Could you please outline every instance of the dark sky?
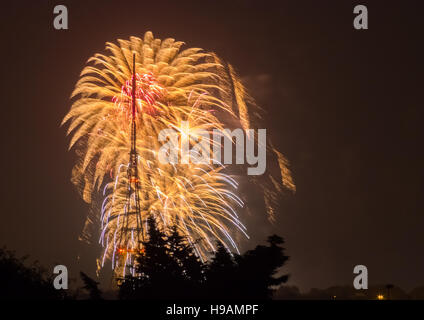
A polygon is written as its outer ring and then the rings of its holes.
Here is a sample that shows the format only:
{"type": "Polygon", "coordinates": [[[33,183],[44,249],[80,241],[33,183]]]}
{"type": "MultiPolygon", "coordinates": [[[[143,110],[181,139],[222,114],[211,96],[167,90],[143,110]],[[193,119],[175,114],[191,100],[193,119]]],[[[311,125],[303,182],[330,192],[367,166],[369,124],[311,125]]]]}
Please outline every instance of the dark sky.
{"type": "MultiPolygon", "coordinates": [[[[352,283],[354,266],[361,263],[368,267],[371,284],[390,282],[408,289],[424,284],[424,207],[422,197],[424,189],[422,134],[423,114],[423,60],[422,42],[424,29],[420,1],[258,1],[90,1],[17,1],[12,5],[2,4],[1,16],[2,94],[2,189],[0,243],[22,255],[27,253],[47,266],[57,262],[68,266],[73,277],[81,270],[93,275],[99,247],[85,245],[78,241],[88,209],[70,182],[71,170],[76,157],[67,148],[68,140],[59,124],[71,105],[69,97],[87,59],[95,53],[103,51],[105,42],[134,35],[140,37],[149,29],[159,38],[173,37],[193,46],[211,50],[233,64],[252,89],[251,93],[266,111],[268,133],[290,161],[297,188],[295,196],[285,195],[276,224],[270,228],[286,238],[286,246],[291,259],[287,269],[292,275],[289,283],[302,289],[352,283]],[[369,31],[353,30],[353,6],[366,3],[369,11],[369,31]],[[66,4],[69,11],[69,31],[58,31],[53,28],[53,7],[58,4],[66,4]]],[[[261,231],[251,227],[250,233],[258,242],[261,231]]]]}

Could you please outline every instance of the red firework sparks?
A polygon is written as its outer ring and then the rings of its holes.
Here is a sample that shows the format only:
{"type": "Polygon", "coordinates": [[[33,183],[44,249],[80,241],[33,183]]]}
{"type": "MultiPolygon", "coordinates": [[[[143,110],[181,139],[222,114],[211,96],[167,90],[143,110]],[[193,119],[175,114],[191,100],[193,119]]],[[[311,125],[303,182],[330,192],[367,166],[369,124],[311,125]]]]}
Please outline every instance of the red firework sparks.
{"type": "MultiPolygon", "coordinates": [[[[136,91],[135,95],[136,99],[136,113],[136,118],[139,112],[143,112],[153,116],[157,115],[159,113],[159,109],[157,108],[156,103],[159,99],[163,97],[165,90],[162,86],[159,85],[151,72],[140,75],[141,74],[135,73],[136,79],[136,91]]],[[[127,80],[123,86],[122,86],[120,95],[113,97],[112,101],[116,104],[119,109],[125,113],[127,118],[131,117],[132,89],[132,85],[133,75],[131,79],[127,80]]]]}

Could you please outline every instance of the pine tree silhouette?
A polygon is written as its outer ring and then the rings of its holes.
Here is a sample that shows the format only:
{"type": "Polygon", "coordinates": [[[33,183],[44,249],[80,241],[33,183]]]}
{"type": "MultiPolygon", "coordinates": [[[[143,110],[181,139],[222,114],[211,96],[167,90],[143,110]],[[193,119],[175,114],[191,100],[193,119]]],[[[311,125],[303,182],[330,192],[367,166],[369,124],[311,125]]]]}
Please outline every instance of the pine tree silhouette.
{"type": "Polygon", "coordinates": [[[176,226],[170,227],[168,235],[163,231],[159,229],[154,218],[150,217],[148,220],[148,230],[149,236],[147,241],[143,242],[144,248],[144,252],[137,259],[136,272],[140,275],[136,277],[127,276],[120,287],[120,299],[130,299],[183,298],[194,297],[201,284],[203,275],[203,265],[196,256],[190,244],[179,234],[176,226]]]}
{"type": "Polygon", "coordinates": [[[206,279],[205,287],[207,294],[207,298],[218,299],[227,299],[236,298],[240,290],[238,270],[238,266],[235,260],[235,255],[229,252],[227,248],[224,247],[222,243],[218,242],[216,245],[217,249],[206,269],[206,279]]]}
{"type": "Polygon", "coordinates": [[[284,241],[281,237],[274,235],[268,238],[268,245],[260,245],[242,255],[233,254],[221,243],[217,243],[215,253],[211,258],[209,263],[203,263],[196,255],[191,244],[178,231],[177,225],[171,226],[165,231],[159,229],[154,218],[150,217],[148,221],[148,240],[143,242],[144,251],[137,259],[136,271],[139,275],[135,277],[128,275],[120,286],[120,299],[174,299],[197,298],[230,299],[271,299],[275,288],[287,281],[289,275],[278,275],[279,270],[289,258],[285,255],[283,245],[284,241]]]}
{"type": "Polygon", "coordinates": [[[269,246],[260,245],[242,255],[231,253],[220,243],[217,244],[217,250],[209,265],[207,266],[206,277],[207,279],[205,287],[209,298],[230,299],[271,299],[274,292],[273,288],[287,282],[289,275],[276,276],[280,267],[289,259],[284,254],[284,249],[281,245],[285,242],[281,237],[274,235],[267,239],[269,246]]]}
{"type": "Polygon", "coordinates": [[[283,275],[277,276],[280,267],[290,258],[284,254],[284,249],[282,246],[284,243],[284,239],[276,235],[271,235],[267,240],[269,246],[258,245],[255,249],[247,251],[244,255],[235,257],[238,264],[238,271],[239,279],[244,281],[239,281],[242,290],[240,293],[240,297],[246,298],[267,299],[271,299],[275,290],[274,288],[288,281],[288,275],[283,275]]]}

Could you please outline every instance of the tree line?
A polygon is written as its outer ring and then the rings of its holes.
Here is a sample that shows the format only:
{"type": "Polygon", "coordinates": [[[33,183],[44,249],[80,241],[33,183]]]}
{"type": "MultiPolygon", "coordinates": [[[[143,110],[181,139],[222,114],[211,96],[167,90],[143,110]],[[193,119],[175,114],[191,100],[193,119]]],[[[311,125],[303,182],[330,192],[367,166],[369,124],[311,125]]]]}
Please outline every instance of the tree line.
{"type": "MultiPolygon", "coordinates": [[[[266,245],[259,245],[241,255],[231,252],[219,241],[216,245],[215,252],[211,254],[207,262],[201,260],[188,240],[179,233],[175,225],[163,230],[159,228],[154,218],[150,217],[148,221],[148,235],[147,240],[143,242],[143,252],[136,257],[135,272],[136,276],[128,275],[120,281],[118,298],[123,300],[148,299],[271,299],[276,289],[288,280],[288,275],[281,274],[281,268],[288,260],[283,247],[284,239],[276,235],[268,237],[266,245]]],[[[79,291],[71,293],[61,290],[54,290],[52,277],[37,263],[27,266],[25,262],[26,258],[17,258],[13,252],[2,248],[0,252],[0,299],[18,299],[22,298],[51,299],[77,299],[79,291]]],[[[81,289],[87,292],[91,300],[102,300],[102,291],[98,288],[99,283],[81,271],[80,276],[84,284],[81,289]]]]}
{"type": "Polygon", "coordinates": [[[259,245],[254,249],[248,251],[241,255],[232,253],[219,242],[216,245],[216,250],[209,262],[202,262],[187,239],[180,235],[175,225],[166,230],[160,230],[152,216],[148,221],[148,228],[149,236],[147,241],[143,242],[144,252],[137,257],[136,272],[137,276],[126,276],[120,286],[119,295],[121,299],[181,299],[185,298],[196,299],[235,299],[270,299],[276,287],[287,281],[289,275],[278,275],[278,271],[288,259],[283,248],[284,240],[275,234],[267,239],[267,245],[259,245]]]}

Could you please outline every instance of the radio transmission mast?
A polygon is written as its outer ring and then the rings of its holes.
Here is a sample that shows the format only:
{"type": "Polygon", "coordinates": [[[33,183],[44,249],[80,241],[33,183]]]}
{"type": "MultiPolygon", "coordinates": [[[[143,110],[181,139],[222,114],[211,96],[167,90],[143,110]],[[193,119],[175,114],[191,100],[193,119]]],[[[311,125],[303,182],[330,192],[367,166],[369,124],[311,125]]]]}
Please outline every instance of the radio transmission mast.
{"type": "Polygon", "coordinates": [[[114,255],[115,269],[120,273],[119,276],[125,277],[126,274],[135,274],[134,265],[136,255],[142,251],[142,242],[144,239],[140,206],[140,183],[138,171],[138,155],[136,143],[136,131],[137,127],[136,122],[136,93],[137,87],[135,63],[135,52],[133,56],[131,107],[131,146],[129,156],[129,161],[127,173],[127,191],[126,204],[121,215],[120,227],[118,231],[119,237],[116,243],[118,244],[114,255]]]}

